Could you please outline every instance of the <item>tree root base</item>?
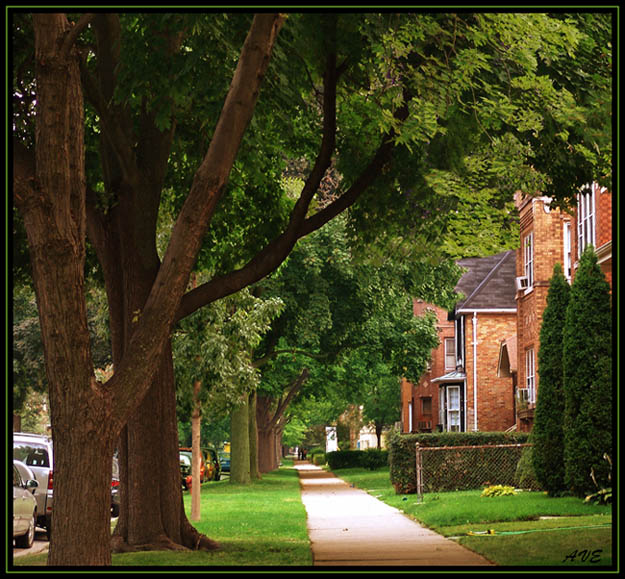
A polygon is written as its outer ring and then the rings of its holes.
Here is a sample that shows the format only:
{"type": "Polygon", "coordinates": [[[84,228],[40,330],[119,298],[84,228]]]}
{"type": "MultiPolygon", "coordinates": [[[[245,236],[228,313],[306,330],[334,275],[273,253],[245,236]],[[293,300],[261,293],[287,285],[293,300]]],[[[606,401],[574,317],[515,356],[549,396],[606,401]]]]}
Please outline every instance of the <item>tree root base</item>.
{"type": "Polygon", "coordinates": [[[196,536],[192,537],[187,536],[184,544],[177,543],[166,536],[160,536],[147,543],[137,544],[129,544],[120,537],[113,537],[111,547],[113,553],[123,553],[147,551],[214,551],[220,548],[219,544],[206,536],[199,533],[195,533],[196,536]]]}

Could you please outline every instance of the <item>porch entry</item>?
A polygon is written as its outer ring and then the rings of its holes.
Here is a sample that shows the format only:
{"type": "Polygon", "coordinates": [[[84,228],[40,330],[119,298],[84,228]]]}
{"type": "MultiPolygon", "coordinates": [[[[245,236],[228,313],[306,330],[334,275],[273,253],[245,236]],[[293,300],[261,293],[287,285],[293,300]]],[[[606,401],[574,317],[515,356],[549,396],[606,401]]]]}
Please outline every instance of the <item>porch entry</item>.
{"type": "Polygon", "coordinates": [[[466,431],[465,424],[464,399],[464,383],[447,383],[440,386],[439,397],[440,404],[439,407],[439,423],[442,427],[442,431],[458,432],[462,432],[466,431]]]}

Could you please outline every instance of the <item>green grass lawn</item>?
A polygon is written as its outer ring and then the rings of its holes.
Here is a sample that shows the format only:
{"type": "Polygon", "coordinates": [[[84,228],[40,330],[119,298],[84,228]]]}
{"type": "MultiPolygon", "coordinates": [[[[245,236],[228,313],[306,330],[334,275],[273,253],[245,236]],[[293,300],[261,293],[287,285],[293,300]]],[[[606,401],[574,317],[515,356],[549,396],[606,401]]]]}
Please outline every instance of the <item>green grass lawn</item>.
{"type": "MultiPolygon", "coordinates": [[[[285,467],[262,476],[262,480],[246,485],[231,484],[228,477],[218,482],[213,482],[202,484],[201,501],[201,521],[191,522],[198,530],[219,543],[221,548],[212,552],[186,551],[153,551],[117,554],[112,555],[112,566],[144,567],[149,566],[178,567],[186,566],[207,567],[273,567],[312,566],[312,557],[306,524],[307,518],[305,509],[301,501],[298,475],[296,469],[285,467]]],[[[23,556],[15,560],[16,565],[45,565],[47,554],[32,556],[23,556]]],[[[184,492],[185,508],[190,519],[191,501],[190,493],[184,492]]]]}
{"type": "Polygon", "coordinates": [[[610,506],[585,504],[581,499],[570,497],[552,498],[541,492],[519,492],[513,496],[481,497],[481,490],[425,494],[421,502],[416,495],[396,495],[390,481],[388,468],[373,471],[351,468],[333,470],[335,475],[351,483],[443,535],[449,537],[501,566],[530,566],[551,567],[588,566],[599,567],[612,565],[612,512],[610,506]]]}

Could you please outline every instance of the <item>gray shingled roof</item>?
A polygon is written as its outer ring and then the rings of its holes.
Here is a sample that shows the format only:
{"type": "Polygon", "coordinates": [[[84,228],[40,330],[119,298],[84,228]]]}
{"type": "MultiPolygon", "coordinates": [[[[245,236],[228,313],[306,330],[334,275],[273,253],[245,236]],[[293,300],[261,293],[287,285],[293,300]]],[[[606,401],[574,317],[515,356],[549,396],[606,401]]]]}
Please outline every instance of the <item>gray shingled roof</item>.
{"type": "Polygon", "coordinates": [[[516,290],[515,286],[516,266],[514,249],[494,255],[480,258],[467,258],[459,260],[457,264],[462,267],[469,269],[461,277],[456,287],[456,292],[465,295],[456,305],[456,311],[463,309],[504,309],[516,308],[515,294],[516,290]]]}

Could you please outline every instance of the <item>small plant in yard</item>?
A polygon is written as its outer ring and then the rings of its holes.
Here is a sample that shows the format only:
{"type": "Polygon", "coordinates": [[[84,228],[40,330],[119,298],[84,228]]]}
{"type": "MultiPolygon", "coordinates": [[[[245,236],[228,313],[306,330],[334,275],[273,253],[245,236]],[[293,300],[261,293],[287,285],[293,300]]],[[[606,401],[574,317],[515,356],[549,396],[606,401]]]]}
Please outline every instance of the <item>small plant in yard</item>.
{"type": "MultiPolygon", "coordinates": [[[[604,504],[611,504],[612,500],[612,491],[611,487],[605,488],[599,488],[594,472],[594,469],[591,468],[591,477],[595,486],[600,489],[598,491],[587,496],[584,501],[585,503],[604,504]]],[[[608,475],[608,481],[611,481],[611,471],[612,465],[610,457],[606,454],[602,457],[610,464],[610,472],[608,475]]]]}
{"type": "Polygon", "coordinates": [[[492,485],[485,488],[481,494],[482,497],[490,497],[511,495],[515,495],[515,490],[512,486],[498,485],[492,485]]]}

